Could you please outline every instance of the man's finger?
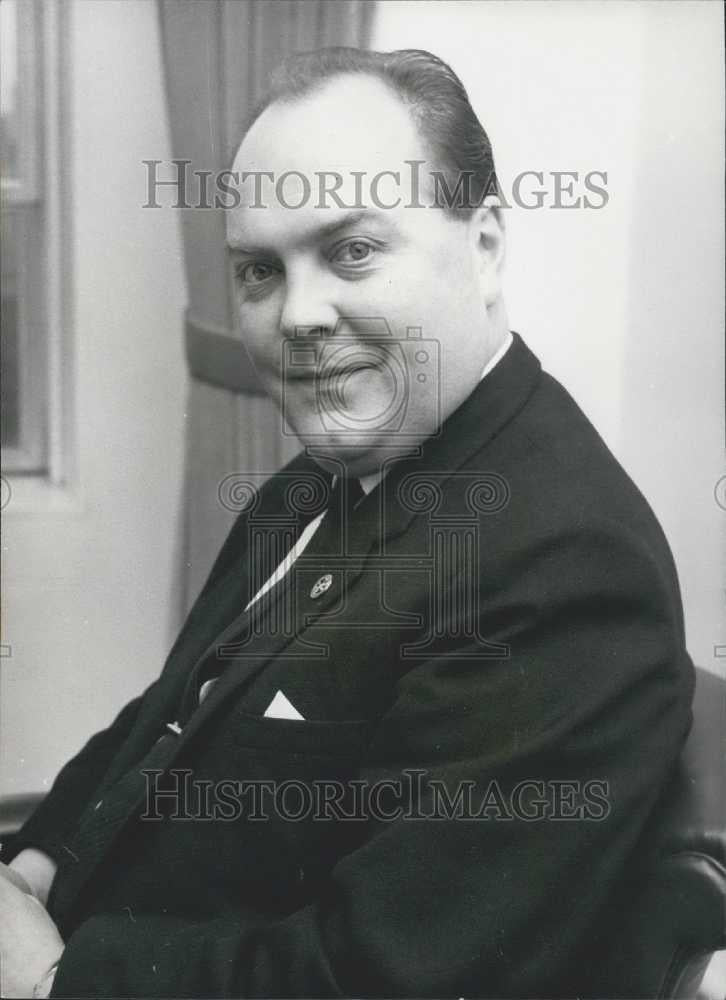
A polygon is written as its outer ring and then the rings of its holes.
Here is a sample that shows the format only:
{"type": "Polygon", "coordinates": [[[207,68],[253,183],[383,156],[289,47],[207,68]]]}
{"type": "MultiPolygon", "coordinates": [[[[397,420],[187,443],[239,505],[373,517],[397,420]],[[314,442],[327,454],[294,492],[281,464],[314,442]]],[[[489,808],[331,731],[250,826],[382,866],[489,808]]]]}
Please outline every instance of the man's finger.
{"type": "Polygon", "coordinates": [[[0,876],[8,881],[23,892],[34,897],[31,887],[25,879],[16,871],[3,863],[0,862],[0,876]]]}

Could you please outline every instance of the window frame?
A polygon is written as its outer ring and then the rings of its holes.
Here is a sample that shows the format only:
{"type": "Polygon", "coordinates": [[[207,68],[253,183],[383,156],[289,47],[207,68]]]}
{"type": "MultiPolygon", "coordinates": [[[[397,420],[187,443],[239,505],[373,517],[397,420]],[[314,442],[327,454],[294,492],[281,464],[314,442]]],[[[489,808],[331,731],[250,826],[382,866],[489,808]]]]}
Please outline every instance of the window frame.
{"type": "Polygon", "coordinates": [[[61,0],[26,0],[17,3],[19,89],[25,86],[28,97],[20,114],[19,131],[26,141],[22,142],[18,178],[2,184],[3,211],[26,216],[26,231],[17,244],[19,375],[19,446],[2,448],[3,475],[14,499],[8,510],[56,504],[61,493],[74,486],[76,469],[72,415],[73,409],[74,368],[69,305],[71,298],[71,256],[62,248],[71,246],[70,231],[71,208],[68,171],[70,160],[68,42],[68,8],[61,0]],[[23,399],[32,401],[32,405],[23,405],[23,399]],[[32,37],[32,45],[23,40],[32,37]]]}

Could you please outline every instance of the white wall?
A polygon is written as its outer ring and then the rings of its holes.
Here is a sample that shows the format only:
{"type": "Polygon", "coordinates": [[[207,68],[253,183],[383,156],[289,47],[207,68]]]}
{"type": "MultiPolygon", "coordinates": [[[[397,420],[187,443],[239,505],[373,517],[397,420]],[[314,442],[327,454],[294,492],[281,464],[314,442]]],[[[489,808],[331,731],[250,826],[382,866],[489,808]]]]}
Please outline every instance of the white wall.
{"type": "Polygon", "coordinates": [[[504,190],[521,171],[608,171],[609,202],[604,210],[512,209],[507,212],[509,243],[507,298],[512,326],[521,332],[549,370],[573,393],[653,506],[673,547],[684,594],[689,647],[695,660],[713,670],[719,666],[713,646],[726,642],[723,623],[723,527],[726,514],[715,502],[714,487],[724,471],[723,350],[723,13],[721,4],[706,2],[568,2],[388,2],[378,7],[373,45],[381,50],[421,46],[448,60],[461,77],[492,140],[504,190]]]}
{"type": "Polygon", "coordinates": [[[71,131],[70,186],[73,199],[71,239],[67,247],[73,279],[72,322],[76,372],[77,489],[25,504],[23,484],[18,484],[3,515],[3,641],[13,652],[1,662],[0,795],[43,790],[69,755],[158,673],[169,647],[182,462],[185,379],[180,316],[185,297],[178,219],[174,214],[144,210],[144,158],[170,158],[155,3],[142,0],[74,0],[69,4],[71,88],[67,124],[71,131]]]}

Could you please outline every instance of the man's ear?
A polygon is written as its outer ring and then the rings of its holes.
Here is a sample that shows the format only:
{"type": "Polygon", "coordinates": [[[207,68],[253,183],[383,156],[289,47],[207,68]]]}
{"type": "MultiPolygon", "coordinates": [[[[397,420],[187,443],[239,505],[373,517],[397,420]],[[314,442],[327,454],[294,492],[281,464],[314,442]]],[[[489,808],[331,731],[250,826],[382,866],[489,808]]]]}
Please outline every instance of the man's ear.
{"type": "Polygon", "coordinates": [[[472,242],[486,305],[491,306],[500,296],[502,291],[501,280],[505,256],[505,229],[504,218],[501,206],[495,195],[486,198],[481,206],[474,210],[470,221],[472,242]]]}

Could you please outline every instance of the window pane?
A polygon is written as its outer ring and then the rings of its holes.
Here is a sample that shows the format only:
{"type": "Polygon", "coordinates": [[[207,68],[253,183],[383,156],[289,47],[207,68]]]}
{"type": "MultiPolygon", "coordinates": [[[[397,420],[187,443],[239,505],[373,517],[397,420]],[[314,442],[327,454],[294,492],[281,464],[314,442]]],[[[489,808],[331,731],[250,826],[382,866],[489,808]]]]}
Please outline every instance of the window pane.
{"type": "Polygon", "coordinates": [[[0,170],[4,184],[19,178],[18,141],[18,67],[17,12],[15,0],[0,0],[0,170]]]}
{"type": "MultiPolygon", "coordinates": [[[[0,328],[2,339],[0,365],[0,437],[2,446],[18,447],[19,441],[19,399],[18,319],[16,249],[11,214],[3,203],[0,226],[1,297],[0,328]]],[[[0,167],[4,188],[5,182],[18,177],[17,136],[17,37],[16,6],[14,0],[0,0],[0,167]]]]}
{"type": "Polygon", "coordinates": [[[14,225],[15,213],[3,210],[0,223],[1,265],[1,294],[0,327],[2,339],[2,347],[0,371],[0,436],[2,447],[17,447],[19,443],[19,387],[20,379],[19,354],[16,252],[16,229],[14,225]]]}
{"type": "Polygon", "coordinates": [[[45,300],[43,274],[43,209],[38,181],[41,112],[41,47],[40,16],[43,8],[31,0],[0,0],[0,361],[0,441],[3,451],[3,467],[7,472],[41,473],[45,470],[47,375],[45,300]]]}

